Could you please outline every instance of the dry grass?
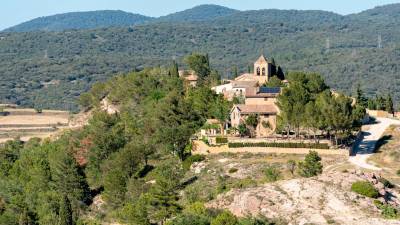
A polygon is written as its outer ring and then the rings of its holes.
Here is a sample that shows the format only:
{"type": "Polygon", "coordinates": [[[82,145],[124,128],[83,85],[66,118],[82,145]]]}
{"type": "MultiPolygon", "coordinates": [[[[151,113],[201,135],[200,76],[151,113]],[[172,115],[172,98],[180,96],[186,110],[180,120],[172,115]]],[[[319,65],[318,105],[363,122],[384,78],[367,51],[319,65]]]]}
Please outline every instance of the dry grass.
{"type": "Polygon", "coordinates": [[[12,115],[0,117],[0,125],[15,125],[13,124],[20,125],[44,125],[62,123],[64,124],[69,122],[69,115],[43,115],[37,114],[39,115],[12,115]]]}
{"type": "MultiPolygon", "coordinates": [[[[198,180],[186,189],[186,195],[185,199],[190,202],[192,200],[209,201],[213,199],[220,193],[229,191],[231,189],[239,188],[239,189],[263,185],[263,184],[268,183],[265,173],[265,169],[269,166],[277,167],[280,172],[279,180],[288,180],[300,177],[296,172],[292,175],[287,167],[287,163],[289,160],[293,160],[297,162],[304,160],[305,155],[295,154],[277,154],[273,153],[267,154],[261,153],[257,154],[247,153],[223,153],[219,154],[211,154],[206,156],[206,168],[199,174],[193,174],[193,170],[187,174],[188,177],[197,176],[198,180]]],[[[326,156],[322,156],[322,162],[325,168],[326,167],[332,164],[341,163],[345,162],[348,158],[336,155],[328,155],[326,156]]]]}
{"type": "Polygon", "coordinates": [[[373,162],[379,167],[383,168],[383,175],[394,183],[400,185],[400,177],[396,173],[400,168],[400,126],[390,126],[385,132],[378,145],[377,151],[374,155],[370,157],[369,161],[373,162]]]}
{"type": "Polygon", "coordinates": [[[24,141],[28,140],[33,137],[46,138],[51,136],[60,131],[58,130],[66,127],[69,123],[70,117],[69,113],[64,111],[49,110],[45,110],[41,113],[36,113],[35,109],[8,109],[8,108],[4,111],[11,113],[6,116],[0,116],[0,143],[10,140],[14,139],[17,137],[24,141]]]}

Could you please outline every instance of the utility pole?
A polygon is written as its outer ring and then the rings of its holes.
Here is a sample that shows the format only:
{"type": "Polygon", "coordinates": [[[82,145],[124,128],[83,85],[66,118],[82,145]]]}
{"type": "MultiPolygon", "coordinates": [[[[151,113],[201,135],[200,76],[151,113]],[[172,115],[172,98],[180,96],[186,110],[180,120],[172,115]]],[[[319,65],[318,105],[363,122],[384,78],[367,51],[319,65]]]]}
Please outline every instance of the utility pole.
{"type": "Polygon", "coordinates": [[[330,40],[328,37],[326,40],[326,49],[328,53],[330,49],[330,40]]]}
{"type": "Polygon", "coordinates": [[[380,35],[378,35],[378,48],[381,49],[382,47],[382,36],[380,35]]]}

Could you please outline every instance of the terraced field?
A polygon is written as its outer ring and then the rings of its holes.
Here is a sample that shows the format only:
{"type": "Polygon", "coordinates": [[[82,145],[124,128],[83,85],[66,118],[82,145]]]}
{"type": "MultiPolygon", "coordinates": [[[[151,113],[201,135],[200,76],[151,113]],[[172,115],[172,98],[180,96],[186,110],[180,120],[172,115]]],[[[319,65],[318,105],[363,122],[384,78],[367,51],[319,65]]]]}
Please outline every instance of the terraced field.
{"type": "Polygon", "coordinates": [[[47,110],[43,110],[40,114],[33,109],[5,108],[0,118],[0,143],[19,137],[20,139],[24,141],[28,140],[33,137],[46,138],[69,126],[70,116],[69,112],[63,111],[47,110]]]}

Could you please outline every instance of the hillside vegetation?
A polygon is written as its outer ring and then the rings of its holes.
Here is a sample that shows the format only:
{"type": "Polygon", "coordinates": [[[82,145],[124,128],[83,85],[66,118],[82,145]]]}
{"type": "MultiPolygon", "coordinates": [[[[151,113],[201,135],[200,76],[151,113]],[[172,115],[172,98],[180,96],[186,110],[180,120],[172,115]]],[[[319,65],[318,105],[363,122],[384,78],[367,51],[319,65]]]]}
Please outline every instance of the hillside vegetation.
{"type": "Polygon", "coordinates": [[[19,32],[42,31],[60,31],[74,29],[91,29],[107,27],[114,27],[129,26],[142,23],[153,19],[149,17],[137,14],[129,13],[117,10],[101,10],[103,11],[80,12],[76,12],[61,14],[50,16],[37,18],[23,23],[7,29],[6,28],[5,32],[19,32]]]}
{"type": "Polygon", "coordinates": [[[76,98],[96,81],[103,81],[115,74],[128,72],[134,68],[140,70],[146,67],[169,64],[174,58],[181,64],[183,57],[191,52],[208,53],[213,67],[219,70],[223,77],[230,76],[237,66],[241,72],[246,72],[248,67],[262,52],[269,58],[274,57],[277,63],[284,66],[284,70],[301,70],[317,72],[323,75],[329,86],[349,94],[354,92],[359,83],[368,96],[392,93],[396,101],[400,100],[400,93],[397,87],[400,83],[399,71],[400,63],[400,29],[397,30],[399,5],[388,5],[357,14],[345,16],[322,11],[269,10],[250,11],[227,13],[223,16],[210,15],[210,20],[195,19],[194,23],[187,18],[198,18],[197,15],[208,15],[209,9],[201,13],[196,9],[192,16],[189,11],[173,15],[174,22],[161,22],[156,20],[132,27],[106,28],[91,30],[73,30],[58,32],[0,33],[0,101],[20,104],[26,106],[39,106],[43,108],[77,109],[76,98]]]}

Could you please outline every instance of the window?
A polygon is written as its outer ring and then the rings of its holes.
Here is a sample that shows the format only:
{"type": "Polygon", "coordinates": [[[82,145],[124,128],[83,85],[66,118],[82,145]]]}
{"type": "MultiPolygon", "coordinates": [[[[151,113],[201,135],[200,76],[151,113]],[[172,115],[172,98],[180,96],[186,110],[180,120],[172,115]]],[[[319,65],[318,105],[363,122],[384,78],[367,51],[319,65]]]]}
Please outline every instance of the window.
{"type": "Polygon", "coordinates": [[[260,76],[260,67],[257,67],[257,76],[260,76]]]}
{"type": "Polygon", "coordinates": [[[265,76],[266,74],[266,69],[264,68],[262,68],[262,75],[265,76]]]}

